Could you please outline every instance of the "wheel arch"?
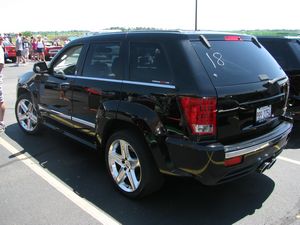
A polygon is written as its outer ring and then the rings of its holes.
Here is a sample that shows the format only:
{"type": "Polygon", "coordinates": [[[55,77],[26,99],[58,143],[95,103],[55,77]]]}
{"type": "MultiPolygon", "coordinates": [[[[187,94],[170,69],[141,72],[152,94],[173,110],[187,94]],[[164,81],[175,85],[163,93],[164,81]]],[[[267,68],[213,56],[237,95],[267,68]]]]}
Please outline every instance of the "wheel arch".
{"type": "Polygon", "coordinates": [[[105,125],[99,126],[97,126],[97,138],[102,148],[105,148],[107,142],[110,136],[114,133],[120,130],[122,130],[129,129],[141,134],[142,137],[144,133],[144,132],[140,127],[135,124],[131,122],[118,119],[110,119],[105,122],[104,121],[105,125]]]}
{"type": "Polygon", "coordinates": [[[18,88],[17,93],[17,98],[24,94],[30,94],[30,91],[27,89],[23,87],[19,87],[21,88],[18,88]]]}
{"type": "Polygon", "coordinates": [[[131,119],[125,120],[119,119],[115,118],[117,119],[112,119],[100,122],[97,123],[96,128],[97,132],[96,136],[97,138],[97,142],[101,150],[104,150],[109,139],[111,135],[118,131],[123,130],[129,129],[134,131],[141,136],[136,138],[143,138],[149,149],[150,154],[153,156],[156,165],[159,169],[168,170],[169,155],[164,143],[165,136],[160,136],[153,132],[146,122],[140,119],[130,120],[131,119]]]}

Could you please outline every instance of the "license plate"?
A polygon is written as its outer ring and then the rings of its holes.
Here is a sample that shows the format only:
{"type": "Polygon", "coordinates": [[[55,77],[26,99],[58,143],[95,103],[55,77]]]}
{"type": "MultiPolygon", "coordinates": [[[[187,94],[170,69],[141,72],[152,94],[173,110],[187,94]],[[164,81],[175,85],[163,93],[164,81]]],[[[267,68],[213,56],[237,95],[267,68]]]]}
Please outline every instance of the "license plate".
{"type": "Polygon", "coordinates": [[[256,114],[256,121],[259,122],[263,121],[271,117],[271,105],[267,105],[269,106],[265,106],[258,108],[257,107],[256,114]]]}

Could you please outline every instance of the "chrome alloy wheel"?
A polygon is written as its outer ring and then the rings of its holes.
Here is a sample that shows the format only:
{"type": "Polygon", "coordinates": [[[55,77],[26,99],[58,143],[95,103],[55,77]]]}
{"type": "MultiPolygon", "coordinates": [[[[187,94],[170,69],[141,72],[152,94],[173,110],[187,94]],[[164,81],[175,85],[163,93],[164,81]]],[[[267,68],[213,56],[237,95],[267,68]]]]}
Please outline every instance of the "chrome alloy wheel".
{"type": "Polygon", "coordinates": [[[38,120],[36,111],[33,105],[30,101],[26,99],[21,99],[23,100],[20,100],[17,106],[17,115],[19,123],[26,131],[33,131],[36,127],[38,123],[38,120]]]}
{"type": "Polygon", "coordinates": [[[140,162],[137,155],[135,151],[129,143],[123,140],[117,139],[110,145],[108,155],[108,162],[110,171],[113,178],[119,188],[126,192],[133,192],[138,189],[141,182],[142,176],[140,162]]]}

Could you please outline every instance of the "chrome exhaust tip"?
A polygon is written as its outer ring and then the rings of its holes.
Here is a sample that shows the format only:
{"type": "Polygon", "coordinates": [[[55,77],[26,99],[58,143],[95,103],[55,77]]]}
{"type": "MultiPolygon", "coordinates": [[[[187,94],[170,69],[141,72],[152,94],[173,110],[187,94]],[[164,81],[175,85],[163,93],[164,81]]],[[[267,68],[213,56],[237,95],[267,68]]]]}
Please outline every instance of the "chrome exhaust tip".
{"type": "Polygon", "coordinates": [[[263,163],[259,166],[257,170],[259,173],[263,173],[267,168],[268,170],[268,168],[270,164],[270,162],[265,162],[263,163]]]}
{"type": "Polygon", "coordinates": [[[272,158],[270,164],[269,164],[267,169],[269,169],[274,165],[277,160],[276,158],[272,158]]]}
{"type": "Polygon", "coordinates": [[[276,162],[276,158],[273,158],[269,160],[264,162],[258,167],[257,171],[260,173],[265,173],[263,172],[267,169],[270,169],[274,164],[276,162]]]}

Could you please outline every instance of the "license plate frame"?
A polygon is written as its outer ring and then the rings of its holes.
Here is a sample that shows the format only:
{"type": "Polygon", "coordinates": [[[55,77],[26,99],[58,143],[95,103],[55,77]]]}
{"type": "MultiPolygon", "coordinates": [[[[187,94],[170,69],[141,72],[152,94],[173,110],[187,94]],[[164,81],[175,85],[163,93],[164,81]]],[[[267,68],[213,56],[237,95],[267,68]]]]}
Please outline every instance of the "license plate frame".
{"type": "Polygon", "coordinates": [[[271,105],[267,105],[267,106],[260,107],[256,109],[256,122],[261,122],[265,121],[270,118],[271,118],[272,114],[272,109],[271,105]]]}

